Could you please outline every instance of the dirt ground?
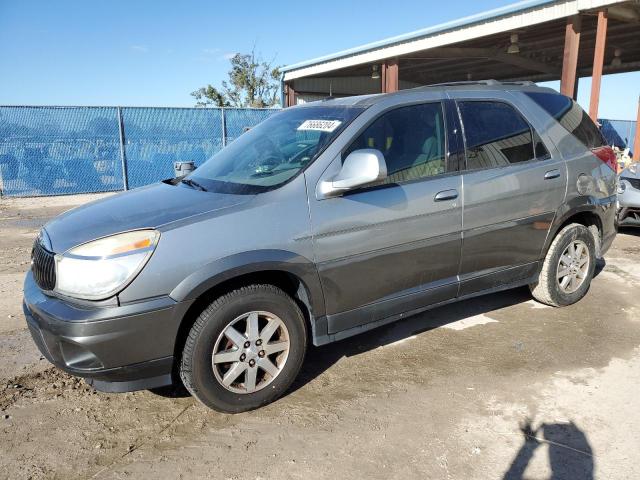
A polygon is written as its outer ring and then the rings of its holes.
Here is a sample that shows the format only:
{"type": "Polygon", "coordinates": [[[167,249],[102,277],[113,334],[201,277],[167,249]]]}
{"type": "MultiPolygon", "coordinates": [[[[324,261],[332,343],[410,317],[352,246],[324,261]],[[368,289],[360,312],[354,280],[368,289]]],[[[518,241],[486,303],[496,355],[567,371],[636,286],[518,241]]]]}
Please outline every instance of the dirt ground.
{"type": "Polygon", "coordinates": [[[36,199],[0,199],[0,478],[101,478],[340,479],[344,478],[543,479],[640,479],[640,295],[640,229],[622,229],[585,298],[576,305],[558,310],[535,303],[524,288],[440,308],[342,342],[310,350],[298,382],[284,398],[255,412],[229,416],[207,410],[179,389],[118,394],[97,393],[82,382],[52,368],[39,354],[28,335],[21,311],[22,277],[28,268],[30,248],[40,226],[52,216],[93,197],[85,196],[36,199]]]}

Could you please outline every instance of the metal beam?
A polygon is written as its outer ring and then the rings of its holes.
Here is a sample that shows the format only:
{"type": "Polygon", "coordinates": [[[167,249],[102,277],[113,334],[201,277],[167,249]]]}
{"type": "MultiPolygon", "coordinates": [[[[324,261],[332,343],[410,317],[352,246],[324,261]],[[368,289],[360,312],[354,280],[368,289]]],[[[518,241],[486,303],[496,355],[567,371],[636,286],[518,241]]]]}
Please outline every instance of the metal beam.
{"type": "Polygon", "coordinates": [[[525,69],[550,74],[560,74],[560,68],[555,66],[531,59],[514,54],[499,53],[498,52],[494,58],[502,63],[505,63],[525,69]]]}
{"type": "Polygon", "coordinates": [[[429,50],[419,57],[407,57],[408,60],[445,59],[460,59],[464,58],[473,59],[493,59],[501,63],[520,67],[526,70],[552,74],[560,74],[560,68],[556,66],[547,64],[539,61],[515,54],[509,54],[490,48],[456,47],[443,47],[429,50]]]}
{"type": "Polygon", "coordinates": [[[600,10],[598,14],[596,38],[593,66],[589,114],[593,121],[597,121],[600,94],[601,82],[603,70],[607,30],[608,19],[606,10],[600,10]]]}
{"type": "MultiPolygon", "coordinates": [[[[623,63],[619,66],[604,65],[603,70],[603,74],[610,74],[623,73],[640,70],[640,61],[623,63]]],[[[559,77],[546,74],[538,74],[540,75],[517,76],[508,78],[511,80],[516,81],[523,81],[528,80],[536,82],[541,82],[557,80],[559,77]]],[[[588,77],[593,71],[589,68],[582,68],[577,71],[577,77],[588,77]]]]}
{"type": "Polygon", "coordinates": [[[581,19],[580,15],[575,15],[568,18],[565,31],[565,38],[563,58],[563,64],[561,76],[561,83],[560,90],[562,94],[572,97],[575,97],[577,90],[577,75],[576,77],[581,27],[581,19]]]}
{"type": "Polygon", "coordinates": [[[612,5],[608,10],[609,17],[616,20],[624,22],[634,23],[640,21],[640,14],[637,10],[630,6],[620,5],[612,5]]]}

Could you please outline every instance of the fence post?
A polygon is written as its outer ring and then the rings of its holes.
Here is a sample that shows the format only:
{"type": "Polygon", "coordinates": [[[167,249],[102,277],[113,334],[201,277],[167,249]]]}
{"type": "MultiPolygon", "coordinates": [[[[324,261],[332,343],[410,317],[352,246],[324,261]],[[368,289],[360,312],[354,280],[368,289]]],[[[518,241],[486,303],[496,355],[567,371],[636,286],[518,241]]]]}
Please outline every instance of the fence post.
{"type": "Polygon", "coordinates": [[[121,107],[117,107],[117,111],[119,127],[120,153],[123,178],[123,186],[125,191],[129,189],[128,180],[127,165],[125,145],[125,135],[121,107]]]}
{"type": "Polygon", "coordinates": [[[222,143],[223,149],[226,145],[226,124],[225,111],[224,107],[221,107],[221,112],[222,132],[222,143]]]}

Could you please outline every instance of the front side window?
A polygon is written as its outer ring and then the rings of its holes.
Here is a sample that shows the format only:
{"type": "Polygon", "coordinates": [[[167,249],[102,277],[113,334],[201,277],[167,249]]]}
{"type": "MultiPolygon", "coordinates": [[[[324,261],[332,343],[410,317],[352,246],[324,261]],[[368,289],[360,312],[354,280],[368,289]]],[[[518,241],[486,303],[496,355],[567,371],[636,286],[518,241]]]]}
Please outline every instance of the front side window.
{"type": "Polygon", "coordinates": [[[467,170],[494,168],[532,160],[537,157],[536,153],[545,154],[544,146],[540,141],[536,151],[530,126],[514,108],[505,103],[489,101],[463,101],[458,104],[463,125],[466,142],[467,170]]]}
{"type": "Polygon", "coordinates": [[[377,149],[384,155],[387,166],[388,177],[377,184],[389,184],[400,183],[440,174],[445,173],[445,132],[441,102],[433,103],[401,107],[383,114],[377,119],[360,134],[343,155],[343,160],[354,150],[370,148],[377,149]]]}
{"type": "Polygon", "coordinates": [[[184,180],[187,185],[195,185],[207,190],[221,193],[250,194],[263,192],[279,187],[295,176],[315,159],[363,110],[357,107],[335,106],[314,106],[286,109],[276,114],[244,133],[228,146],[212,157],[184,180]]]}

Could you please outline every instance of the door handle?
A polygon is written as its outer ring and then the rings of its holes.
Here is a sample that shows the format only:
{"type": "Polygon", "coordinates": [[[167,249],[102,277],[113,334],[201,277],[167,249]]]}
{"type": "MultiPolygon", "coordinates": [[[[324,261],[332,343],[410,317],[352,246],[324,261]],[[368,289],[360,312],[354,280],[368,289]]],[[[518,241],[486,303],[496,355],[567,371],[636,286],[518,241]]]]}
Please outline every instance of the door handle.
{"type": "Polygon", "coordinates": [[[434,201],[444,201],[456,199],[458,196],[458,191],[454,189],[450,189],[452,190],[447,190],[438,192],[434,197],[434,201]]]}
{"type": "Polygon", "coordinates": [[[547,180],[554,179],[560,177],[560,171],[556,169],[548,171],[547,171],[544,176],[544,179],[547,180]]]}

